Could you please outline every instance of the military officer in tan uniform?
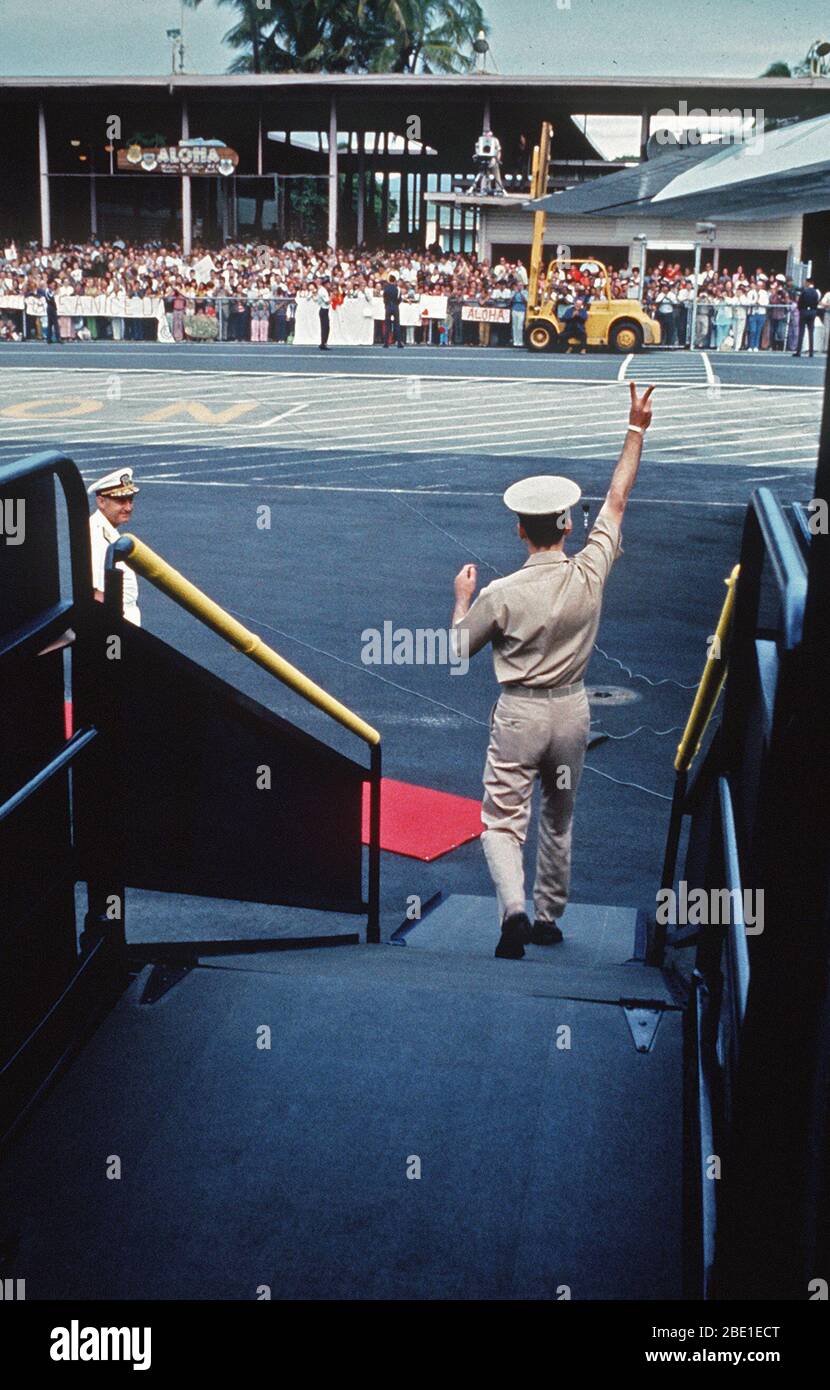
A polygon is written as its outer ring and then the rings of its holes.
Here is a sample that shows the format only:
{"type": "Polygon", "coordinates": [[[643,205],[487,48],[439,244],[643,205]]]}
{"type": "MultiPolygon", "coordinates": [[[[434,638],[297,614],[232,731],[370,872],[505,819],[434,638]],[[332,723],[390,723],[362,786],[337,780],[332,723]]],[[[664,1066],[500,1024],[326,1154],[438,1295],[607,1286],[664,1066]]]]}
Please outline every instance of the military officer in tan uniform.
{"type": "Polygon", "coordinates": [[[557,921],[564,912],[569,892],[572,816],[590,729],[590,712],[583,681],[598,628],[605,581],[621,549],[620,528],[627,501],[638,473],[645,432],[652,420],[651,385],[639,398],[632,382],[629,426],[606,498],[583,549],[573,557],[565,554],[564,541],[572,529],[570,509],[581,497],[580,487],[566,477],[534,476],[513,484],[504,495],[505,505],[518,515],[518,533],[530,553],[521,569],[486,586],[470,607],[476,585],[476,566],[466,564],[456,577],[453,627],[467,634],[470,656],[491,642],[496,677],[502,688],[493,713],[484,776],[482,845],[496,891],[501,929],[496,957],[521,959],[527,941],[547,946],[563,940],[557,921]],[[526,914],[523,853],[536,777],[542,788],[532,928],[526,914]]]}

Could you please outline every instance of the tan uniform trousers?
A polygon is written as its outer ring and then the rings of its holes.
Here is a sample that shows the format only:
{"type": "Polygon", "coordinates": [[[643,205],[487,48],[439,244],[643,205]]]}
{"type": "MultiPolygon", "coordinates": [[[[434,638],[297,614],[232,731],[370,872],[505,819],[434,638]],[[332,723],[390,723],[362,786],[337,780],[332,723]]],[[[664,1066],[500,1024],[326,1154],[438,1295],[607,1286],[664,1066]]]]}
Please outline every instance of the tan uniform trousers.
{"type": "Polygon", "coordinates": [[[505,688],[494,708],[484,774],[483,825],[482,846],[496,890],[500,923],[505,913],[526,910],[523,852],[529,822],[534,784],[538,775],[541,791],[537,860],[533,894],[535,918],[549,923],[564,914],[570,883],[572,817],[590,730],[590,709],[582,682],[576,685],[550,689],[522,687],[518,691],[505,688]]]}

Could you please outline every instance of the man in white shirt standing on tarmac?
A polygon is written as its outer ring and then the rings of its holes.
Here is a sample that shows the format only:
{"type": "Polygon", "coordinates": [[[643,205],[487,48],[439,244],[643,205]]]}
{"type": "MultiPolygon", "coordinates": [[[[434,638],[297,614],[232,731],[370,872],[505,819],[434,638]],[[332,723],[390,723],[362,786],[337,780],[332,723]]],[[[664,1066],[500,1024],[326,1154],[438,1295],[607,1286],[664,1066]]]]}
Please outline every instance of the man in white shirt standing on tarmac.
{"type": "Polygon", "coordinates": [[[329,277],[323,277],[320,281],[316,291],[316,302],[318,307],[320,326],[320,350],[328,350],[328,341],[330,330],[330,318],[331,300],[327,283],[329,277]]]}
{"type": "MultiPolygon", "coordinates": [[[[101,477],[88,488],[88,494],[95,498],[96,508],[89,517],[93,587],[96,600],[104,602],[105,561],[109,545],[119,539],[118,527],[129,522],[132,514],[134,498],[140,489],[133,483],[133,468],[122,468],[101,477]]],[[[129,621],[141,627],[141,618],[138,606],[138,583],[135,573],[122,562],[117,567],[123,571],[123,615],[129,621]]]]}

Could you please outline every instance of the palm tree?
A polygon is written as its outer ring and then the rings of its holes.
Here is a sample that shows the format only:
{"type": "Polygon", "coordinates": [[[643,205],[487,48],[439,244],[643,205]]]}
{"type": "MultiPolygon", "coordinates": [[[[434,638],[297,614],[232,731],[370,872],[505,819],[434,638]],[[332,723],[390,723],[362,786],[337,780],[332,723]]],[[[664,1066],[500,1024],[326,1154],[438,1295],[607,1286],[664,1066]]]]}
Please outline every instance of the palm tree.
{"type": "Polygon", "coordinates": [[[792,65],[780,60],[772,62],[761,76],[766,77],[787,77],[798,78],[812,75],[812,61],[814,54],[812,47],[806,56],[801,60],[792,65]]]}
{"type": "Polygon", "coordinates": [[[356,11],[356,30],[365,32],[370,40],[370,51],[361,55],[363,66],[374,72],[464,72],[473,67],[473,40],[481,28],[487,33],[487,23],[479,0],[409,0],[357,0],[356,6],[345,6],[356,11]]]}
{"type": "MultiPolygon", "coordinates": [[[[327,51],[325,40],[331,5],[321,0],[276,0],[266,10],[256,4],[256,0],[216,0],[216,4],[237,10],[236,21],[223,37],[223,41],[241,54],[230,65],[230,72],[271,72],[324,70],[328,65],[326,60],[334,56],[327,51]]],[[[202,0],[183,0],[189,8],[198,9],[202,0]]]]}
{"type": "MultiPolygon", "coordinates": [[[[273,0],[266,11],[253,0],[215,0],[237,12],[236,22],[224,36],[224,41],[239,53],[228,69],[232,72],[365,72],[468,71],[472,65],[471,44],[478,31],[487,28],[479,0],[365,0],[273,0]]],[[[197,9],[203,0],[184,0],[190,8],[197,9]]]]}
{"type": "Polygon", "coordinates": [[[357,9],[358,21],[367,19],[375,33],[383,36],[367,66],[372,70],[382,72],[454,72],[470,70],[473,64],[472,44],[478,32],[488,28],[479,0],[360,0],[357,9]]]}

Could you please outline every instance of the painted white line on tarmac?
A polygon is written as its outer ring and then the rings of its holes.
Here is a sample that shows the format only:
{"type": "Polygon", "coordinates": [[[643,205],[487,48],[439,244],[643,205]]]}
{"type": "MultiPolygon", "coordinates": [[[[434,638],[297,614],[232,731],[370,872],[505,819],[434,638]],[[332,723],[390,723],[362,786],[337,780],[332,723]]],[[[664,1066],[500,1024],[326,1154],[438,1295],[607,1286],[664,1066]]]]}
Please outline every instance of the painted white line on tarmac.
{"type": "MultiPolygon", "coordinates": [[[[261,485],[267,489],[297,492],[329,492],[370,495],[405,495],[434,499],[451,499],[461,497],[486,498],[501,498],[502,492],[478,490],[464,490],[439,492],[427,491],[422,488],[373,488],[350,485],[338,485],[295,483],[266,483],[261,485]]],[[[693,508],[730,508],[746,511],[746,501],[726,502],[696,499],[633,497],[629,499],[628,507],[638,504],[681,506],[693,508]]],[[[141,480],[148,485],[194,487],[240,488],[247,489],[251,488],[251,481],[238,482],[195,481],[148,477],[141,480]]],[[[604,496],[584,496],[586,501],[600,503],[604,500],[604,496]]]]}
{"type": "MultiPolygon", "coordinates": [[[[194,437],[213,438],[262,428],[308,407],[311,401],[296,404],[270,420],[250,423],[238,420],[220,424],[194,421],[146,421],[135,415],[90,417],[83,427],[86,441],[119,432],[125,436],[136,433],[157,443],[164,435],[179,441],[183,422],[194,437]]],[[[758,403],[733,401],[715,412],[680,402],[664,403],[651,434],[670,428],[691,427],[697,420],[719,431],[758,417],[758,403]]],[[[565,418],[569,430],[587,421],[593,429],[598,423],[622,421],[624,417],[619,401],[584,409],[556,401],[527,407],[536,414],[533,425],[515,426],[517,431],[561,429],[565,418]]],[[[468,418],[480,423],[482,415],[480,406],[461,407],[457,401],[438,402],[429,398],[411,402],[411,415],[424,428],[434,427],[437,433],[446,432],[450,426],[455,434],[468,418]]],[[[343,406],[323,399],[317,402],[318,412],[313,427],[322,434],[326,429],[337,430],[340,441],[346,433],[344,427],[355,415],[366,421],[366,405],[343,406]]],[[[42,437],[72,429],[72,417],[29,420],[0,419],[0,436],[10,440],[31,434],[34,425],[42,437]]],[[[813,410],[804,410],[802,420],[786,401],[769,403],[765,408],[765,423],[755,428],[768,428],[771,421],[811,425],[814,415],[813,410]]],[[[489,430],[516,418],[516,402],[507,402],[485,418],[489,430]]],[[[375,428],[372,438],[380,442],[385,436],[375,428]]],[[[183,441],[181,447],[197,447],[183,441]]]]}
{"type": "MultiPolygon", "coordinates": [[[[616,390],[622,383],[618,378],[580,378],[576,377],[475,375],[401,372],[371,373],[339,371],[305,372],[296,370],[265,373],[253,371],[219,371],[131,367],[112,371],[102,368],[31,366],[24,365],[4,367],[0,356],[0,372],[31,373],[35,382],[46,374],[65,375],[74,373],[88,378],[97,372],[111,376],[156,376],[169,380],[173,375],[196,384],[204,379],[206,388],[213,389],[221,380],[242,378],[260,383],[282,379],[311,380],[318,384],[327,379],[382,382],[388,384],[416,376],[423,382],[441,384],[513,384],[525,387],[564,386],[580,393],[589,390],[616,390]]],[[[720,386],[722,391],[788,391],[821,394],[822,384],[814,385],[746,382],[726,382],[721,379],[720,386]]],[[[691,378],[661,378],[655,383],[662,386],[672,385],[680,389],[699,392],[708,388],[708,381],[696,381],[691,378]]]]}
{"type": "MultiPolygon", "coordinates": [[[[789,472],[803,472],[814,476],[816,467],[816,456],[807,457],[800,455],[795,455],[789,458],[769,460],[766,465],[762,462],[737,464],[736,468],[757,469],[769,467],[787,468],[789,472]]],[[[747,483],[751,482],[753,487],[758,486],[758,480],[753,476],[748,476],[743,480],[747,483]]]]}
{"type": "MultiPolygon", "coordinates": [[[[395,462],[385,462],[368,452],[351,456],[371,460],[365,464],[353,467],[342,466],[346,473],[371,470],[383,471],[393,468],[406,468],[411,460],[422,466],[431,462],[438,463],[444,468],[458,456],[448,453],[436,455],[433,449],[412,450],[395,462]]],[[[567,460],[575,466],[597,462],[613,467],[614,454],[601,450],[575,457],[565,452],[556,454],[549,450],[537,450],[532,446],[525,446],[520,450],[502,449],[487,456],[499,458],[554,458],[567,460]]],[[[272,466],[260,459],[256,464],[226,467],[205,460],[205,467],[181,471],[177,476],[184,478],[209,474],[225,474],[231,471],[248,471],[254,468],[296,467],[301,473],[309,471],[306,464],[289,460],[282,464],[272,466]]],[[[668,468],[717,468],[746,469],[752,465],[744,463],[735,464],[730,460],[718,460],[690,456],[682,459],[661,458],[658,463],[662,471],[668,468]]],[[[815,470],[815,456],[793,455],[790,460],[770,460],[758,466],[784,466],[789,463],[803,470],[815,470]]],[[[327,470],[322,476],[329,477],[342,465],[334,459],[334,470],[327,470]]],[[[324,470],[312,464],[313,471],[318,474],[324,470]]]]}
{"type": "Polygon", "coordinates": [[[295,406],[265,421],[249,426],[249,428],[255,428],[262,429],[275,424],[287,418],[307,409],[309,403],[295,405],[295,406]]]}

